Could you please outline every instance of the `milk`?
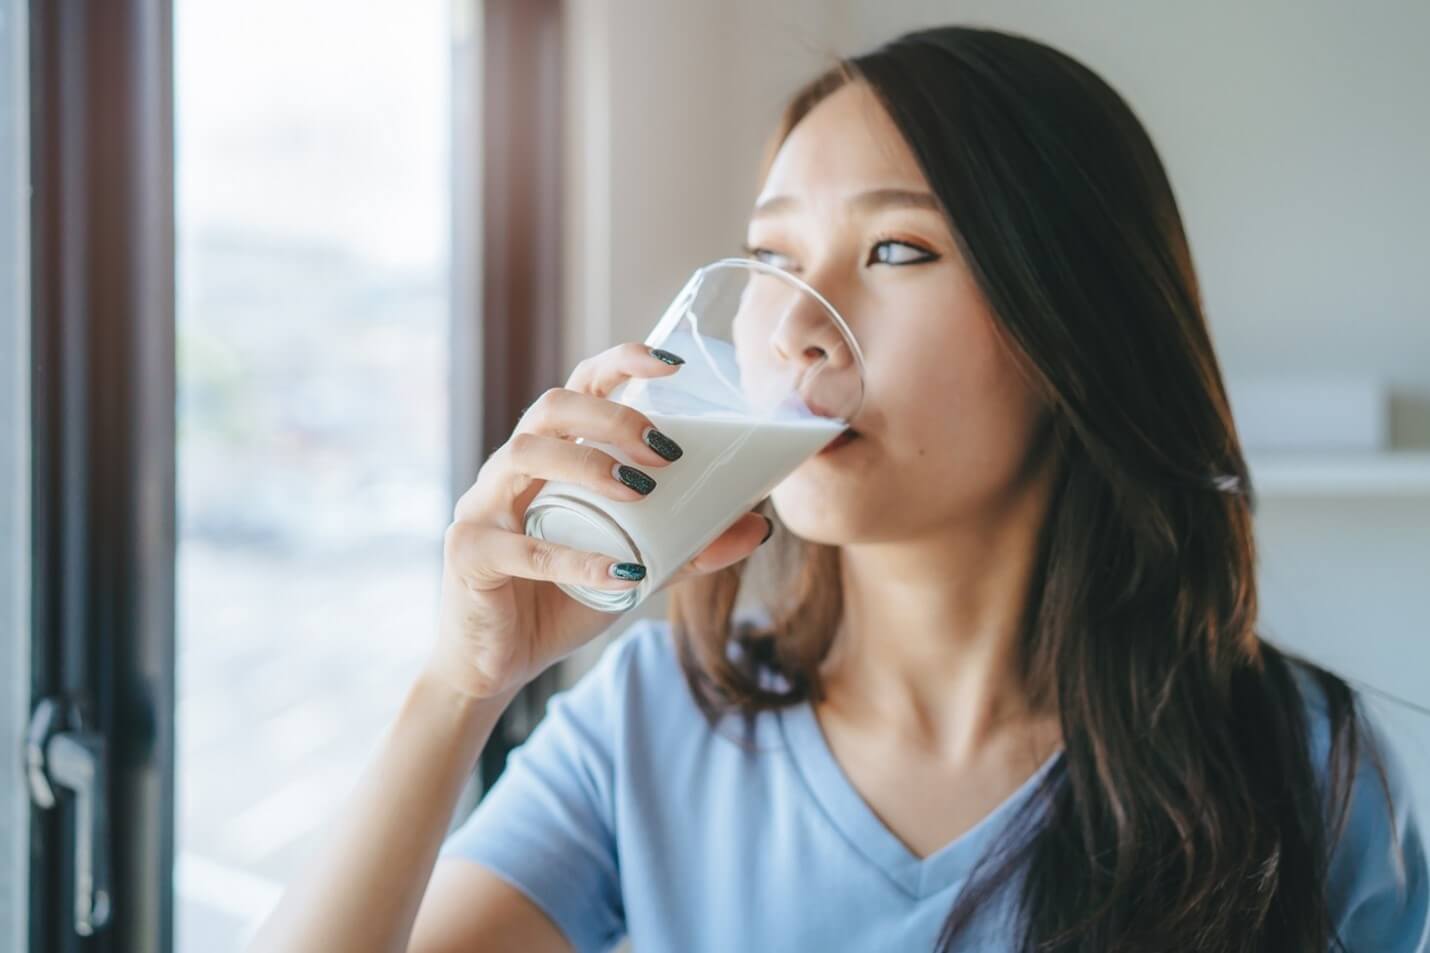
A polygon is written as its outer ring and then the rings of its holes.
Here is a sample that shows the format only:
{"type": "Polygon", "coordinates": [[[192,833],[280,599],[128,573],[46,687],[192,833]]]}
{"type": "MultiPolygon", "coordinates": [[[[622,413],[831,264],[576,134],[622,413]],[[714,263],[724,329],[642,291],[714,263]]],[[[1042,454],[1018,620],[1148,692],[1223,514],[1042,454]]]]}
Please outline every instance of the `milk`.
{"type": "MultiPolygon", "coordinates": [[[[540,535],[548,540],[621,560],[643,562],[648,572],[646,579],[619,604],[597,606],[621,611],[640,601],[773,490],[777,484],[846,429],[842,422],[820,418],[773,420],[723,416],[683,416],[646,412],[654,426],[681,445],[683,457],[666,467],[645,469],[658,483],[647,497],[631,502],[618,502],[577,485],[552,481],[536,499],[557,495],[598,510],[619,525],[619,530],[586,509],[583,520],[580,505],[559,511],[545,510],[540,535]]],[[[614,447],[592,442],[625,464],[638,465],[614,447]]],[[[578,599],[592,591],[562,587],[578,599]]]]}

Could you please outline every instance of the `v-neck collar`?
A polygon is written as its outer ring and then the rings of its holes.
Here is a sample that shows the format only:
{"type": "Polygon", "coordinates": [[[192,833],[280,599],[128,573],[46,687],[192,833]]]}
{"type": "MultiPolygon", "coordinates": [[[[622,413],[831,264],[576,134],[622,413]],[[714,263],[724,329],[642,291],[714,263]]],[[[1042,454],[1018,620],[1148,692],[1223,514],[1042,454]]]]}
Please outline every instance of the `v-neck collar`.
{"type": "Polygon", "coordinates": [[[807,788],[835,828],[862,854],[910,896],[920,900],[964,880],[1015,810],[1027,799],[1062,754],[1061,749],[1047,759],[1017,790],[965,832],[926,858],[919,858],[884,824],[851,783],[834,756],[811,705],[808,701],[779,710],[779,719],[786,746],[807,788]]]}

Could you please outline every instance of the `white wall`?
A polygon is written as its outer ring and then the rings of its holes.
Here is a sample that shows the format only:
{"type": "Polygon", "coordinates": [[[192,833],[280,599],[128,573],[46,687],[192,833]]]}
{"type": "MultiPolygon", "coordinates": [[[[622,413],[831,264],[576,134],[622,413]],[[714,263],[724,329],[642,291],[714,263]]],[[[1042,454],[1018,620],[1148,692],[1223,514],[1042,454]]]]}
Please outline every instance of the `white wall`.
{"type": "Polygon", "coordinates": [[[566,85],[571,101],[568,187],[572,190],[567,348],[572,360],[615,341],[642,339],[693,269],[714,258],[737,253],[756,188],[759,156],[788,90],[836,57],[832,34],[840,22],[820,17],[827,4],[806,0],[764,5],[753,0],[589,0],[574,4],[568,37],[573,66],[566,85]]]}
{"type": "MultiPolygon", "coordinates": [[[[1399,396],[1394,431],[1400,444],[1430,446],[1430,120],[1430,59],[1421,50],[1430,29],[1430,5],[1420,0],[1277,2],[1126,3],[1119,0],[845,0],[718,4],[683,0],[603,0],[578,6],[593,25],[573,44],[589,70],[581,76],[579,124],[600,133],[573,145],[572,165],[584,230],[573,246],[572,355],[642,334],[692,267],[735,247],[755,188],[753,173],[784,96],[838,52],[855,52],[912,28],[954,20],[1022,32],[1059,46],[1099,71],[1131,102],[1164,156],[1189,232],[1220,357],[1228,374],[1370,374],[1394,385],[1399,396]]],[[[1301,500],[1265,498],[1259,518],[1266,628],[1273,636],[1358,680],[1430,704],[1430,498],[1301,500]]],[[[1389,713],[1430,824],[1430,717],[1389,713]]]]}

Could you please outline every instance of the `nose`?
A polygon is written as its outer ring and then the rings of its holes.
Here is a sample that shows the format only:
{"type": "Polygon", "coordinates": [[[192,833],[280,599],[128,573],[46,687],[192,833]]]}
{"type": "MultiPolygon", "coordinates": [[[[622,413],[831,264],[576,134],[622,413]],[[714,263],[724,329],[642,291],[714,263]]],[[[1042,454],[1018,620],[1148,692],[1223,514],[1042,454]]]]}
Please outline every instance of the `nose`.
{"type": "Polygon", "coordinates": [[[823,361],[833,370],[854,365],[854,354],[835,320],[818,301],[804,293],[792,296],[771,337],[771,346],[782,361],[803,366],[812,366],[823,361]]]}

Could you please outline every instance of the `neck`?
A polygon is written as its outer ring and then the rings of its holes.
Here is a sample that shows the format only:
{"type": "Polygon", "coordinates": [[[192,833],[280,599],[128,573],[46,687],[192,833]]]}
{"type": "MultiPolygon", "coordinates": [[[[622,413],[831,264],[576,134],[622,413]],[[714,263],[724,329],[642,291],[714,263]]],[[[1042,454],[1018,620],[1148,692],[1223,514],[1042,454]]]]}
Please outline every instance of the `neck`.
{"type": "Polygon", "coordinates": [[[985,508],[976,520],[946,528],[919,540],[841,546],[843,620],[825,668],[826,707],[843,719],[890,729],[910,742],[957,761],[968,757],[1005,732],[1023,730],[1046,713],[1031,712],[1023,675],[1021,639],[1050,486],[1045,473],[1019,486],[1001,506],[985,508]]]}

